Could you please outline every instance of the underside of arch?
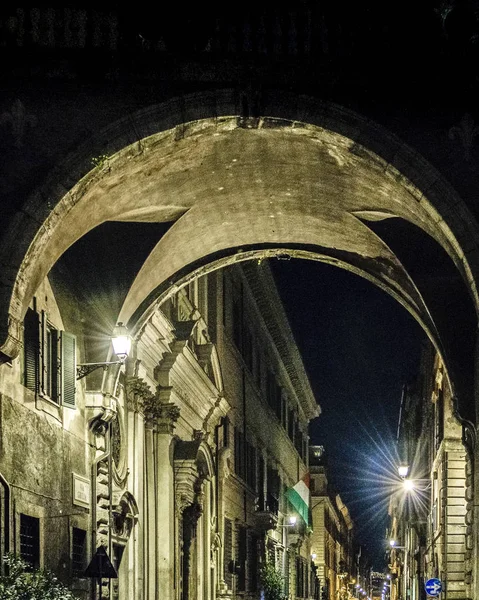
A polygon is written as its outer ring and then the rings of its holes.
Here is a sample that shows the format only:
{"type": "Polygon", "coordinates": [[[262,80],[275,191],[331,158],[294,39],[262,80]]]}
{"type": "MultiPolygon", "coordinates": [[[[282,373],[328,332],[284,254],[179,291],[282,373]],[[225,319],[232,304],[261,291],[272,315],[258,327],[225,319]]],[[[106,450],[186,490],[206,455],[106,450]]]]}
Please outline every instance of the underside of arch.
{"type": "MultiPolygon", "coordinates": [[[[440,334],[415,284],[389,246],[370,228],[369,223],[398,217],[413,224],[437,242],[450,257],[464,281],[476,308],[479,303],[472,264],[476,264],[478,234],[466,208],[436,173],[395,138],[381,131],[386,158],[368,148],[368,122],[337,107],[321,108],[304,120],[282,118],[266,117],[247,122],[237,116],[201,118],[159,132],[155,111],[137,116],[149,125],[136,130],[151,132],[152,126],[157,129],[140,141],[118,147],[105,162],[81,178],[36,225],[20,228],[22,218],[4,239],[0,254],[2,262],[11,266],[2,279],[0,310],[1,353],[10,359],[18,352],[22,319],[35,290],[64,252],[89,231],[108,221],[173,223],[141,267],[126,297],[119,319],[131,323],[139,321],[160,293],[198,267],[248,250],[283,248],[310,252],[326,260],[336,261],[365,276],[394,296],[418,319],[439,350],[442,346],[440,334]],[[419,173],[418,165],[425,167],[423,181],[419,173]]],[[[129,247],[118,250],[122,260],[128,260],[129,247]]],[[[24,214],[32,214],[35,198],[24,214]]]]}

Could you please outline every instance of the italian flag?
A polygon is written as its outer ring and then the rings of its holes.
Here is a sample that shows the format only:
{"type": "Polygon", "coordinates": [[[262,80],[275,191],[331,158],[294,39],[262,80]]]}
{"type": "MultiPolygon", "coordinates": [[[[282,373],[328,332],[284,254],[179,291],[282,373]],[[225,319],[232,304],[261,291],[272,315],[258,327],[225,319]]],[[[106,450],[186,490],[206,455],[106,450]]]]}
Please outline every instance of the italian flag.
{"type": "Polygon", "coordinates": [[[289,501],[295,510],[301,517],[308,527],[310,523],[309,515],[310,501],[310,491],[309,487],[310,481],[310,476],[308,472],[296,485],[286,491],[286,496],[289,501]]]}

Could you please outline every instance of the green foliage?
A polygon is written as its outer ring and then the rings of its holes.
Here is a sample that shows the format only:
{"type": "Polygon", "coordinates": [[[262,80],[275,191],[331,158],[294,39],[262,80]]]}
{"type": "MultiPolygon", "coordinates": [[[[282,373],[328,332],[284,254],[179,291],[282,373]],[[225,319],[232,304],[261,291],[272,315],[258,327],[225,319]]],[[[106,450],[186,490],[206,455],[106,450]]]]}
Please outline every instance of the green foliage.
{"type": "Polygon", "coordinates": [[[109,155],[104,154],[96,157],[91,158],[92,166],[101,168],[108,164],[110,157],[109,155]]]}
{"type": "Polygon", "coordinates": [[[75,600],[75,596],[51,573],[45,570],[36,570],[28,571],[28,566],[26,562],[12,554],[8,554],[2,558],[7,574],[0,577],[0,600],[75,600]]]}
{"type": "Polygon", "coordinates": [[[264,592],[264,600],[285,600],[286,597],[283,594],[283,578],[281,572],[275,568],[275,566],[271,563],[264,563],[260,570],[260,575],[261,585],[264,592]]]}

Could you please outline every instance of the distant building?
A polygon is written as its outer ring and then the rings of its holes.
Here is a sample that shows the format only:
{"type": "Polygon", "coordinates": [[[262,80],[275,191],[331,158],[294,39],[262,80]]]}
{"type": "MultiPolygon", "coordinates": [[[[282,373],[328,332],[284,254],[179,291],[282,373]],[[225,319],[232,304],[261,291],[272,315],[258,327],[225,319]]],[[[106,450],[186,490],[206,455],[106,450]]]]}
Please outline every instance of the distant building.
{"type": "Polygon", "coordinates": [[[357,576],[354,564],[353,524],[347,508],[339,496],[328,483],[324,446],[310,446],[311,507],[313,524],[313,532],[311,538],[311,545],[313,558],[322,592],[321,596],[322,600],[346,600],[355,591],[354,586],[356,582],[357,576]]]}

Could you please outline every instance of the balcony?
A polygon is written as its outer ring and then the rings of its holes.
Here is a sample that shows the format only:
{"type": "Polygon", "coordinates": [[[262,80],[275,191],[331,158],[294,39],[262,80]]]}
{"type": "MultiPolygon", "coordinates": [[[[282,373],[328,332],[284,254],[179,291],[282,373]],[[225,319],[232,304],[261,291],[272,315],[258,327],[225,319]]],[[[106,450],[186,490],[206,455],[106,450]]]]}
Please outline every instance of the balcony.
{"type": "Polygon", "coordinates": [[[256,508],[254,518],[255,522],[255,526],[259,529],[264,531],[276,528],[278,521],[279,500],[270,494],[267,494],[266,498],[262,497],[257,499],[256,508]]]}

